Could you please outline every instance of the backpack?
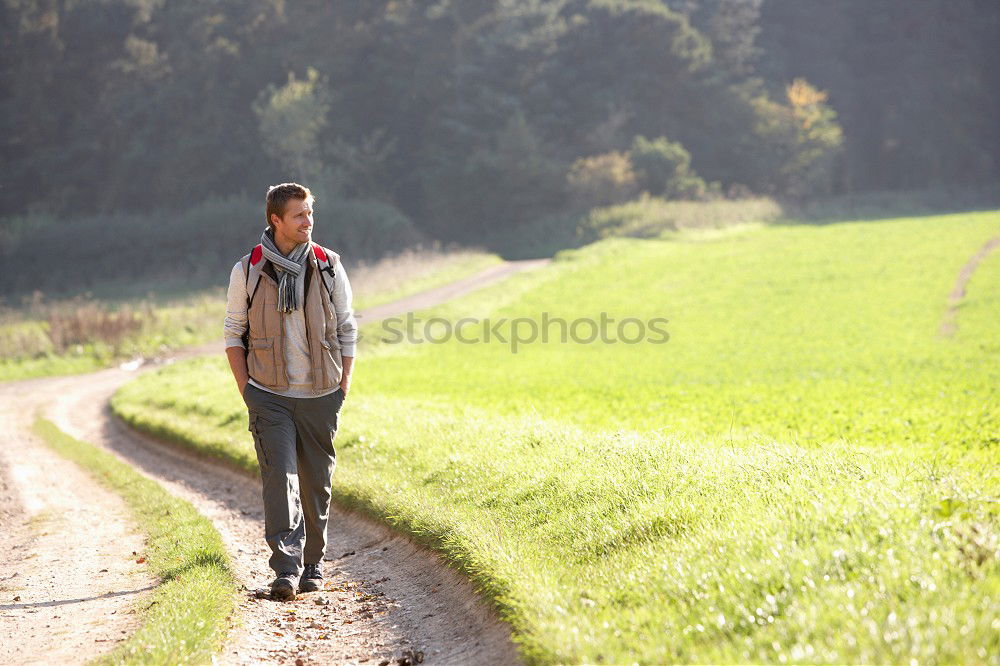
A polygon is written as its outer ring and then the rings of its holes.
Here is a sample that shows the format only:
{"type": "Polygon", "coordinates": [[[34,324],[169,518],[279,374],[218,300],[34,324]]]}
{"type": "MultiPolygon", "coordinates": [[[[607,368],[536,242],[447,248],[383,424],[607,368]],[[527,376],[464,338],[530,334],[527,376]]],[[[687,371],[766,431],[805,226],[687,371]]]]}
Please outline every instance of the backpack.
{"type": "MultiPolygon", "coordinates": [[[[332,307],[335,272],[334,266],[340,255],[315,243],[311,243],[314,256],[316,257],[322,282],[332,307]]],[[[259,282],[261,270],[253,270],[263,259],[263,246],[259,244],[254,247],[249,256],[249,262],[244,264],[247,296],[247,309],[248,313],[259,282]]],[[[249,320],[243,336],[244,349],[249,351],[249,320]]]]}

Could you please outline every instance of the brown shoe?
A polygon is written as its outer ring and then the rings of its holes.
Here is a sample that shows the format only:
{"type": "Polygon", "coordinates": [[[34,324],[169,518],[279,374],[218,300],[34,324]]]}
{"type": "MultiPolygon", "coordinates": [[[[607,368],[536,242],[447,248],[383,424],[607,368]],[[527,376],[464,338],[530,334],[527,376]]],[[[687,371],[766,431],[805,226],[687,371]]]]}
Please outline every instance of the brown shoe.
{"type": "Polygon", "coordinates": [[[294,582],[297,576],[293,573],[282,573],[271,583],[271,597],[276,600],[289,601],[295,599],[295,591],[294,582]]]}
{"type": "Polygon", "coordinates": [[[304,571],[299,582],[299,592],[313,592],[318,591],[322,588],[323,580],[323,575],[319,564],[305,564],[304,571]]]}

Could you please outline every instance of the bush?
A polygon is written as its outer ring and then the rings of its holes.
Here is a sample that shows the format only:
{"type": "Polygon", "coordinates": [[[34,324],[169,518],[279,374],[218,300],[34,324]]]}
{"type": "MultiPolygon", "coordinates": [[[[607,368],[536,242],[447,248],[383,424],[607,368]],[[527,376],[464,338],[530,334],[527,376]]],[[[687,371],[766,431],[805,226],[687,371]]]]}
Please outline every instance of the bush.
{"type": "Polygon", "coordinates": [[[220,270],[227,274],[239,250],[252,246],[265,223],[262,203],[239,197],[228,197],[208,200],[181,212],[155,210],[142,214],[95,215],[72,219],[44,218],[33,224],[24,224],[8,233],[0,250],[3,274],[0,283],[3,295],[16,298],[37,290],[62,295],[79,293],[107,283],[155,285],[159,282],[217,284],[220,270]]]}
{"type": "Polygon", "coordinates": [[[565,211],[542,216],[509,230],[504,230],[500,233],[485,234],[481,238],[481,244],[509,260],[550,257],[560,250],[580,246],[583,241],[577,231],[582,213],[573,211],[565,211]]]}
{"type": "Polygon", "coordinates": [[[640,186],[650,194],[672,199],[704,200],[711,196],[722,197],[718,182],[707,185],[690,167],[691,159],[690,154],[679,142],[672,142],[663,136],[650,140],[639,134],[634,139],[628,155],[636,170],[640,186]]]}
{"type": "Polygon", "coordinates": [[[425,240],[408,217],[391,205],[378,201],[348,200],[325,203],[317,202],[318,225],[314,235],[317,241],[344,255],[346,261],[377,258],[388,253],[396,252],[425,240]]]}
{"type": "Polygon", "coordinates": [[[624,202],[636,194],[638,184],[635,172],[628,156],[624,153],[613,151],[606,153],[577,159],[572,165],[566,177],[570,196],[573,206],[584,209],[624,202]]]}

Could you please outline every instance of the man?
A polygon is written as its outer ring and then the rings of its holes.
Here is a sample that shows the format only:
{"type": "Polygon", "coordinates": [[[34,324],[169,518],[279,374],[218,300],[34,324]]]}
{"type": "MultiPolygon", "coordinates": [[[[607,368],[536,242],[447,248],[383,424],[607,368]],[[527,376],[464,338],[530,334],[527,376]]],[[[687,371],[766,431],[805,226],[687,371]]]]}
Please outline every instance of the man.
{"type": "Polygon", "coordinates": [[[350,387],[357,337],[357,325],[352,310],[352,290],[338,255],[311,242],[314,198],[309,189],[294,182],[271,186],[266,197],[267,226],[258,246],[236,263],[231,272],[224,329],[228,361],[247,408],[261,474],[265,519],[265,538],[272,551],[269,564],[277,576],[271,584],[272,597],[282,600],[295,599],[296,584],[299,592],[320,590],[323,580],[321,565],[326,545],[326,533],[336,452],[333,446],[340,410],[350,387]]]}

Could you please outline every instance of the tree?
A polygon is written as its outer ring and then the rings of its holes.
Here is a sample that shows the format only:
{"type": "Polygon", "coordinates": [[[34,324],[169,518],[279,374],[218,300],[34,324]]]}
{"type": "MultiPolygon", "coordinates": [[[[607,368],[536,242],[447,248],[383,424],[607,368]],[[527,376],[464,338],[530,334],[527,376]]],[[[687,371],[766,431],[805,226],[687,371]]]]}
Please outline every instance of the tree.
{"type": "Polygon", "coordinates": [[[318,71],[309,66],[304,80],[299,80],[290,72],[286,84],[280,87],[270,84],[263,89],[253,105],[254,112],[257,117],[260,136],[267,152],[287,169],[294,173],[300,182],[309,182],[319,179],[324,172],[324,166],[320,152],[318,139],[327,121],[327,115],[332,105],[332,96],[325,82],[320,80],[318,71]]]}
{"type": "Polygon", "coordinates": [[[834,167],[841,150],[842,132],[836,121],[836,113],[826,104],[827,94],[818,90],[800,77],[786,87],[787,105],[778,104],[761,95],[754,100],[758,121],[755,131],[755,140],[760,147],[760,175],[753,184],[760,190],[798,199],[829,194],[833,189],[834,167]]]}

